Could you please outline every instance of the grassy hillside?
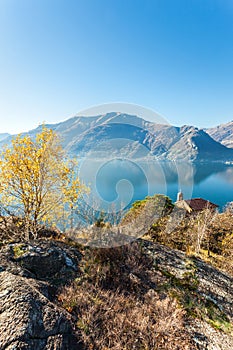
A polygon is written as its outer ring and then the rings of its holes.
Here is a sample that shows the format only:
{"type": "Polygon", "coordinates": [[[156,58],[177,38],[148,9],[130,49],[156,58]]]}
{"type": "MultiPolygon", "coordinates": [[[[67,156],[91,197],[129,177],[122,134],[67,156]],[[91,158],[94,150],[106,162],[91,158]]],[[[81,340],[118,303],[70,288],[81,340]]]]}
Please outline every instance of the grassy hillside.
{"type": "MultiPolygon", "coordinates": [[[[12,343],[17,349],[25,346],[29,349],[48,349],[47,344],[52,344],[57,349],[103,350],[134,349],[145,350],[194,349],[214,349],[231,350],[233,342],[233,288],[233,254],[233,214],[231,206],[222,214],[202,213],[193,217],[176,216],[177,221],[174,229],[167,232],[174,206],[168,197],[157,195],[135,203],[118,227],[118,235],[122,228],[135,222],[137,228],[137,218],[141,219],[145,209],[155,210],[160,213],[154,219],[142,238],[134,238],[131,243],[116,247],[99,248],[84,246],[77,243],[79,231],[65,234],[51,229],[41,229],[39,237],[35,240],[22,240],[20,230],[25,230],[16,218],[1,218],[0,233],[1,244],[0,251],[0,274],[1,278],[0,291],[3,302],[0,306],[0,334],[8,334],[7,338],[0,335],[0,346],[5,348],[12,343]],[[16,323],[14,313],[17,308],[20,321],[16,323]],[[33,337],[26,330],[25,323],[33,330],[33,337]],[[202,235],[199,250],[197,244],[203,228],[202,235]],[[7,314],[3,305],[11,305],[7,314]],[[12,292],[8,294],[9,284],[12,292]]],[[[110,235],[114,233],[110,224],[103,221],[89,228],[89,235],[101,234],[101,239],[112,242],[110,235]]]]}

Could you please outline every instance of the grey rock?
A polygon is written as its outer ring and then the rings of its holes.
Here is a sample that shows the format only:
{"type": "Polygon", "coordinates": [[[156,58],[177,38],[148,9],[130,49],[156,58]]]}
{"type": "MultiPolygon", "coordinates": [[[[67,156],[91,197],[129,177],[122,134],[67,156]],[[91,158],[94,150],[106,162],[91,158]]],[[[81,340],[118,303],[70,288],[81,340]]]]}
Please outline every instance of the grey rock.
{"type": "Polygon", "coordinates": [[[7,245],[1,248],[0,253],[1,264],[0,275],[0,349],[3,350],[7,349],[11,350],[15,349],[44,350],[62,350],[83,349],[77,338],[75,337],[70,314],[56,305],[54,297],[56,291],[59,286],[68,282],[70,278],[77,274],[78,269],[77,267],[80,257],[80,253],[62,243],[46,241],[38,241],[29,243],[16,243],[7,245]]]}
{"type": "Polygon", "coordinates": [[[81,349],[81,345],[79,345],[77,340],[74,336],[71,322],[67,313],[48,300],[46,291],[46,284],[34,280],[19,276],[14,275],[9,272],[5,271],[0,273],[0,349],[31,349],[40,350],[57,349],[61,350],[76,349],[81,349]]]}
{"type": "MultiPolygon", "coordinates": [[[[233,323],[233,278],[209,265],[200,259],[193,257],[186,256],[183,252],[171,249],[167,247],[147,241],[142,241],[142,243],[146,248],[147,253],[151,256],[154,261],[156,268],[180,280],[187,278],[189,274],[193,275],[197,282],[195,289],[196,293],[215,304],[218,309],[224,312],[230,322],[233,323]]],[[[186,325],[195,342],[200,350],[233,350],[233,335],[224,333],[214,328],[208,323],[202,320],[194,319],[186,325]]]]}

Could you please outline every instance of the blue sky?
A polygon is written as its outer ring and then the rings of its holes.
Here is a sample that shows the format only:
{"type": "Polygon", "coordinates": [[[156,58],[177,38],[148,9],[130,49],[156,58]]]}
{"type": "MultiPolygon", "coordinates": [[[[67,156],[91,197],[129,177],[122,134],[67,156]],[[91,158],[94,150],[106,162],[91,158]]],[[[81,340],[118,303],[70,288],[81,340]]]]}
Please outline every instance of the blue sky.
{"type": "Polygon", "coordinates": [[[115,102],[130,102],[147,107],[158,112],[174,125],[189,124],[205,127],[233,120],[233,0],[228,0],[0,0],[0,132],[19,132],[33,128],[42,122],[57,122],[68,118],[81,110],[104,103],[115,102]]]}

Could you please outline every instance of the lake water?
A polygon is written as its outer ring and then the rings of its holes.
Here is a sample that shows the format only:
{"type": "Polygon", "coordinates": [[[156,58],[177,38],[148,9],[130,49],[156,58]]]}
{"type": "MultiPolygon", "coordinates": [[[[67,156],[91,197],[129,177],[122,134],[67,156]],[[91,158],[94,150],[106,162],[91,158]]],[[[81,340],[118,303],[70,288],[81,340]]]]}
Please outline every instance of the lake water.
{"type": "Polygon", "coordinates": [[[142,199],[149,195],[153,195],[157,193],[165,194],[175,201],[179,189],[183,192],[185,199],[201,197],[219,205],[221,210],[227,202],[233,201],[233,166],[216,163],[201,163],[197,164],[185,163],[166,162],[160,163],[156,161],[144,161],[113,159],[97,160],[91,159],[81,161],[79,175],[91,189],[92,198],[94,198],[100,209],[104,210],[109,207],[125,207],[129,206],[136,200],[142,199]]]}

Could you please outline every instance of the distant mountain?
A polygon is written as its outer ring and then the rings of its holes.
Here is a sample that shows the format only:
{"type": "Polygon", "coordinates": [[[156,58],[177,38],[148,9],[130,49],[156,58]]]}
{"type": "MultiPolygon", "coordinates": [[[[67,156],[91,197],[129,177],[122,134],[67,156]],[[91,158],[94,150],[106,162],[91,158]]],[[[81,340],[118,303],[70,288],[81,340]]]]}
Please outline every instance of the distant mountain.
{"type": "Polygon", "coordinates": [[[4,140],[5,139],[11,135],[7,133],[0,133],[0,141],[4,140]]]}
{"type": "MultiPolygon", "coordinates": [[[[89,156],[95,158],[123,157],[134,158],[155,157],[159,160],[180,160],[203,161],[233,161],[233,150],[226,147],[209,136],[204,130],[200,130],[192,126],[175,127],[170,125],[162,125],[147,121],[137,116],[121,113],[113,112],[107,114],[89,117],[76,116],[58,124],[46,125],[59,133],[62,139],[63,145],[71,156],[75,155],[79,157],[89,156]]],[[[41,125],[28,133],[33,137],[41,129],[41,125]]],[[[9,142],[12,137],[8,137],[5,142],[9,142]]],[[[4,142],[0,142],[1,147],[4,142]]]]}
{"type": "Polygon", "coordinates": [[[206,132],[216,141],[221,143],[227,147],[233,148],[233,121],[230,122],[225,124],[218,125],[217,127],[206,129],[206,132]]]}
{"type": "Polygon", "coordinates": [[[138,158],[149,156],[155,156],[160,160],[181,160],[204,161],[208,160],[233,161],[233,151],[227,148],[214,140],[204,131],[191,126],[176,127],[169,125],[162,125],[150,122],[136,116],[113,112],[102,115],[91,117],[74,117],[60,124],[56,127],[56,131],[60,133],[64,140],[64,145],[71,154],[84,156],[89,152],[95,157],[124,156],[138,158]]]}
{"type": "Polygon", "coordinates": [[[233,151],[226,148],[226,147],[215,141],[205,132],[189,126],[184,126],[180,128],[166,125],[149,124],[147,129],[136,126],[131,124],[107,123],[92,128],[82,133],[72,142],[68,144],[69,150],[71,154],[79,154],[84,157],[90,151],[94,157],[103,156],[123,156],[137,158],[141,158],[147,156],[155,156],[159,160],[189,160],[194,161],[217,160],[233,160],[233,151]]]}

